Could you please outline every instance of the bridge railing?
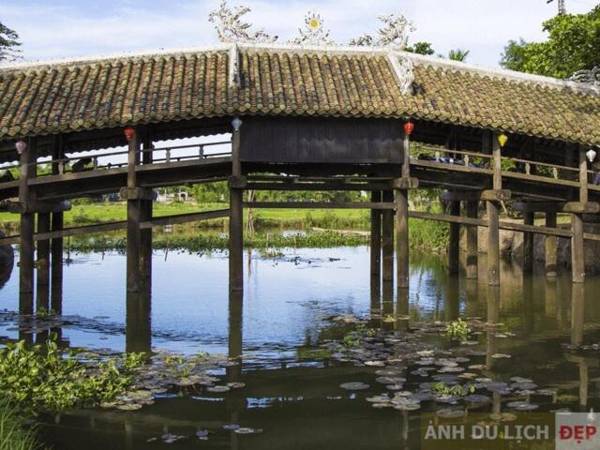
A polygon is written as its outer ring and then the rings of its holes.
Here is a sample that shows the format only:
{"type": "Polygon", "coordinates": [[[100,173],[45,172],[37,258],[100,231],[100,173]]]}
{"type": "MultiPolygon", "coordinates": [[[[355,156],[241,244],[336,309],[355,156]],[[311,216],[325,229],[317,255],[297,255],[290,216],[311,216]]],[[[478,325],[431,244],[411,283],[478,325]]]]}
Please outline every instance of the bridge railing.
{"type": "MultiPolygon", "coordinates": [[[[58,165],[58,174],[120,168],[127,166],[128,149],[119,151],[90,154],[67,156],[57,159],[41,159],[31,163],[30,166],[35,166],[38,177],[52,174],[51,166],[58,165]]],[[[202,160],[230,156],[231,150],[223,150],[231,145],[231,141],[220,141],[207,143],[170,146],[164,146],[140,150],[139,155],[140,165],[144,160],[143,154],[152,154],[152,164],[166,164],[184,161],[202,160]]],[[[0,170],[4,173],[10,172],[12,179],[3,179],[0,174],[0,183],[19,179],[20,164],[15,163],[0,166],[0,170]]]]}
{"type": "MultiPolygon", "coordinates": [[[[456,150],[439,147],[421,145],[417,143],[411,149],[411,157],[413,161],[428,161],[443,164],[468,167],[474,169],[486,169],[491,170],[491,165],[492,155],[482,153],[456,150]]],[[[521,173],[527,176],[545,178],[550,180],[579,182],[579,168],[511,157],[501,156],[502,173],[507,175],[521,173]]],[[[589,182],[593,180],[596,173],[592,170],[588,170],[589,182]]]]}

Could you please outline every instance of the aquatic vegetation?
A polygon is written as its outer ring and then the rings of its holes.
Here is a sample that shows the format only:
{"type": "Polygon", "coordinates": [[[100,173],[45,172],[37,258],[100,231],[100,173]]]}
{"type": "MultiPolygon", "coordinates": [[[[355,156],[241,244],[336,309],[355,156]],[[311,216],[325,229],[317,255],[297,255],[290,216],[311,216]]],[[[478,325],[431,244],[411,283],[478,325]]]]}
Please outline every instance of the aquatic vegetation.
{"type": "Polygon", "coordinates": [[[461,397],[465,397],[470,394],[473,394],[476,390],[475,386],[471,384],[463,385],[458,384],[453,386],[448,386],[446,383],[440,382],[432,384],[432,393],[442,396],[461,397]]]}
{"type": "Polygon", "coordinates": [[[46,344],[27,347],[24,341],[6,344],[6,348],[0,349],[0,392],[2,396],[16,403],[22,408],[32,412],[45,411],[59,411],[76,406],[91,406],[104,402],[109,402],[125,392],[134,380],[134,372],[142,365],[143,357],[137,354],[131,354],[116,358],[109,358],[94,365],[85,365],[73,351],[62,352],[51,338],[46,344]]]}
{"type": "Polygon", "coordinates": [[[36,439],[35,431],[30,424],[25,425],[25,420],[20,414],[16,407],[3,400],[0,404],[0,450],[31,450],[42,449],[36,439]]]}
{"type": "Polygon", "coordinates": [[[446,335],[453,339],[462,341],[466,341],[468,336],[472,332],[468,324],[468,323],[459,318],[458,320],[449,323],[446,328],[446,335]]]}

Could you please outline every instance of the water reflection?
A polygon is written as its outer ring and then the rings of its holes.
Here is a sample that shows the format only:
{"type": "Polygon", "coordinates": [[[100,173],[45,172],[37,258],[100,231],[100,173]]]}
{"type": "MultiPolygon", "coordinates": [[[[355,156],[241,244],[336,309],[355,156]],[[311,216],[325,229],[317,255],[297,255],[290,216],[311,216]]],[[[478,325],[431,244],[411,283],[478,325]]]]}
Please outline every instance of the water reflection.
{"type": "MultiPolygon", "coordinates": [[[[554,278],[524,276],[519,270],[505,270],[501,288],[489,287],[484,280],[466,280],[462,277],[448,276],[439,260],[428,258],[412,258],[411,289],[396,291],[390,283],[370,285],[370,273],[364,273],[369,255],[367,249],[335,249],[331,250],[297,250],[292,257],[263,258],[255,252],[248,255],[246,299],[238,291],[225,300],[227,265],[226,257],[171,254],[167,265],[156,259],[154,294],[123,299],[118,282],[113,295],[102,273],[122,273],[123,256],[106,253],[104,260],[91,254],[66,268],[65,309],[69,314],[78,311],[89,318],[106,315],[119,326],[120,314],[126,318],[122,332],[117,325],[109,330],[102,318],[93,323],[95,336],[110,337],[111,341],[97,340],[93,344],[118,348],[118,338],[123,334],[126,350],[139,351],[170,344],[174,350],[223,352],[234,362],[221,373],[227,382],[244,382],[247,388],[214,398],[167,398],[138,413],[127,414],[87,411],[85,425],[79,416],[69,418],[49,433],[57,448],[111,448],[148,449],[147,439],[157,435],[209,428],[216,431],[210,438],[212,448],[268,448],[274,441],[287,448],[313,448],[316,442],[329,448],[413,448],[410,431],[418,427],[419,412],[379,411],[338,389],[341,382],[364,381],[374,386],[372,369],[351,365],[341,366],[325,357],[300,357],[300,347],[318,351],[322,342],[343,337],[341,326],[325,319],[332,316],[353,315],[369,318],[368,327],[389,330],[395,338],[415,332],[425,323],[478,317],[488,325],[462,349],[477,365],[485,365],[484,377],[506,381],[515,376],[531,378],[541,387],[549,386],[576,397],[576,401],[544,406],[544,410],[564,408],[599,409],[600,403],[589,383],[600,375],[596,355],[562,347],[567,343],[577,347],[599,340],[600,318],[596,300],[599,280],[589,279],[586,285],[572,285],[566,277],[554,278]],[[250,438],[222,431],[222,426],[231,423],[265,429],[265,434],[250,438]],[[74,283],[85,285],[86,303],[79,298],[82,291],[74,283]],[[190,273],[204,273],[201,277],[190,277],[190,273]],[[105,302],[97,301],[96,289],[105,302]],[[98,279],[88,277],[92,271],[98,279]]],[[[86,330],[75,333],[82,322],[74,318],[63,331],[74,345],[80,345],[86,330]]],[[[501,393],[494,392],[485,412],[509,410],[501,393]]],[[[42,339],[47,331],[42,328],[32,335],[30,320],[19,327],[19,337],[42,339]]],[[[430,336],[433,346],[453,346],[439,334],[430,336]]],[[[6,292],[15,293],[14,276],[0,295],[2,302],[8,302],[6,292]]],[[[9,326],[0,329],[2,334],[10,335],[9,326]]]]}

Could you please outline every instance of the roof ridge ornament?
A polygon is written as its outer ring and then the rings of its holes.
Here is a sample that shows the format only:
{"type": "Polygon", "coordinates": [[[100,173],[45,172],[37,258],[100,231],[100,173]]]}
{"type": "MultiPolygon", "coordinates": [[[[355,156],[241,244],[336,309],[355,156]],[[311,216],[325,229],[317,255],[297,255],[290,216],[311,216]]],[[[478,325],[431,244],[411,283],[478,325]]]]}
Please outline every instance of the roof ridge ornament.
{"type": "Polygon", "coordinates": [[[299,36],[289,41],[290,44],[316,46],[322,45],[327,46],[335,45],[335,42],[330,37],[330,29],[325,29],[323,20],[319,13],[310,11],[305,15],[304,28],[298,28],[299,36]]]}
{"type": "Polygon", "coordinates": [[[229,7],[227,0],[222,0],[218,8],[210,13],[208,17],[209,22],[214,24],[216,30],[220,41],[226,43],[272,43],[278,40],[278,36],[272,36],[268,34],[262,28],[252,32],[252,24],[247,22],[242,22],[242,17],[251,12],[251,8],[244,6],[229,7]]]}
{"type": "Polygon", "coordinates": [[[409,34],[416,30],[413,24],[402,14],[398,15],[392,14],[378,16],[378,20],[382,22],[383,26],[378,29],[376,38],[368,33],[351,40],[349,45],[354,46],[370,46],[390,48],[392,50],[404,50],[407,46],[409,34]]]}
{"type": "Polygon", "coordinates": [[[568,80],[598,88],[600,88],[600,66],[596,66],[591,69],[581,70],[574,73],[568,80]]]}

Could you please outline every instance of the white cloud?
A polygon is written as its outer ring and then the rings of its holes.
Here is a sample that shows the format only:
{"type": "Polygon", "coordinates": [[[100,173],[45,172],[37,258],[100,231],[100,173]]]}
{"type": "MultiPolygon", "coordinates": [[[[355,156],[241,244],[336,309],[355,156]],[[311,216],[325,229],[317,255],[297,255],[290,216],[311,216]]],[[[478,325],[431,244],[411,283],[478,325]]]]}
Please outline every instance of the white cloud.
{"type": "MultiPolygon", "coordinates": [[[[278,35],[284,41],[295,35],[307,10],[314,10],[321,13],[336,40],[346,42],[351,38],[366,32],[375,32],[377,25],[376,15],[400,11],[415,23],[417,30],[411,40],[429,40],[437,51],[444,53],[453,48],[471,49],[469,61],[478,64],[492,66],[497,64],[502,50],[508,40],[523,37],[530,40],[542,39],[541,22],[555,14],[555,5],[546,5],[545,0],[380,0],[376,2],[361,0],[286,1],[246,0],[241,2],[250,6],[253,10],[249,18],[256,26],[265,28],[267,32],[278,35]]],[[[217,5],[218,0],[204,1],[187,0],[155,1],[112,0],[87,5],[83,2],[67,2],[51,4],[12,0],[3,0],[5,4],[0,11],[0,19],[20,33],[25,57],[30,60],[109,54],[164,48],[193,47],[216,42],[216,35],[207,20],[208,12],[217,5]]],[[[590,0],[579,0],[568,6],[579,12],[591,9],[590,0]]]]}

